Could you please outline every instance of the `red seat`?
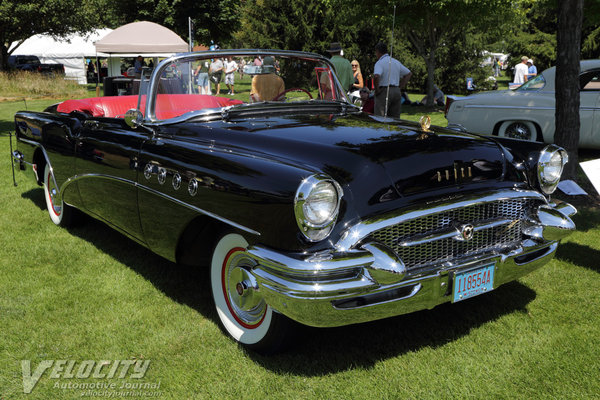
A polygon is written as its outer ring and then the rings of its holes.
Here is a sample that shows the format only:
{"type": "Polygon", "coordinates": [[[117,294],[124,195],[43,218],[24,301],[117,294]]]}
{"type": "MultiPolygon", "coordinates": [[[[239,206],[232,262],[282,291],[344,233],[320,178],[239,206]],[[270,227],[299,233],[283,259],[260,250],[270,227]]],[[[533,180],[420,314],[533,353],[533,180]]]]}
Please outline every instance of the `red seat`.
{"type": "MultiPolygon", "coordinates": [[[[207,95],[185,94],[159,94],[157,97],[157,102],[155,106],[156,118],[160,120],[173,118],[184,114],[191,111],[200,110],[206,108],[219,108],[231,105],[242,104],[242,101],[223,97],[219,97],[207,95]]],[[[99,97],[74,100],[66,100],[58,105],[57,111],[67,113],[74,111],[80,111],[91,115],[94,117],[103,117],[122,118],[127,110],[137,107],[138,96],[111,96],[107,97],[99,97]]],[[[144,112],[145,106],[145,96],[142,96],[141,111],[144,112]]]]}

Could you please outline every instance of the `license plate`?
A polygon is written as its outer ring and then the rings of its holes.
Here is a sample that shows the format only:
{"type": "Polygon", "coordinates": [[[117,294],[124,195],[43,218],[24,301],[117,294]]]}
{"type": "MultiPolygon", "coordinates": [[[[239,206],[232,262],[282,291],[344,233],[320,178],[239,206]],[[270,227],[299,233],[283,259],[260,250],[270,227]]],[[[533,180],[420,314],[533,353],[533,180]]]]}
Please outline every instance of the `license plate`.
{"type": "Polygon", "coordinates": [[[457,302],[493,290],[494,274],[495,264],[491,264],[474,270],[458,273],[454,276],[453,302],[457,302]]]}

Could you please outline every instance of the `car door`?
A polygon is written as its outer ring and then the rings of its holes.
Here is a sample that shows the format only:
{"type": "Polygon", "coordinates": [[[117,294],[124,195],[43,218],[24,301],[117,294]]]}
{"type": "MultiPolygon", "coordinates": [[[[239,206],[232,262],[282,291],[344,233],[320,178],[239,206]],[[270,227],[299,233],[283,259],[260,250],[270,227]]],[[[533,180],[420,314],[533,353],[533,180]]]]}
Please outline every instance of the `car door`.
{"type": "Polygon", "coordinates": [[[580,78],[581,89],[580,96],[580,146],[587,147],[600,147],[600,70],[585,71],[580,78]]]}
{"type": "Polygon", "coordinates": [[[138,209],[137,188],[137,160],[140,149],[144,141],[148,140],[148,134],[144,129],[132,130],[124,123],[123,119],[109,118],[96,118],[86,120],[77,144],[75,168],[78,180],[78,185],[83,206],[90,214],[103,220],[134,239],[143,243],[138,209]]]}

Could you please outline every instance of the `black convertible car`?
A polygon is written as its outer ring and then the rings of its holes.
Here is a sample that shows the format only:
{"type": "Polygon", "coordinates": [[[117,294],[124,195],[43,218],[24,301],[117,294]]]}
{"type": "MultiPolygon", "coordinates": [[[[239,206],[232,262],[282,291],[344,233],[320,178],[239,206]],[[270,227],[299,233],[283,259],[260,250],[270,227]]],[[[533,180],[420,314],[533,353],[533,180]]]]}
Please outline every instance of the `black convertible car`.
{"type": "Polygon", "coordinates": [[[553,145],[482,136],[429,126],[426,116],[420,124],[369,115],[349,103],[327,59],[312,53],[266,50],[231,50],[176,55],[160,63],[141,89],[142,95],[68,100],[41,112],[18,112],[15,117],[17,144],[12,154],[14,168],[31,171],[44,190],[50,218],[57,226],[72,223],[79,210],[103,221],[125,235],[171,261],[206,269],[220,321],[227,332],[237,341],[252,349],[268,352],[280,347],[295,321],[312,326],[327,327],[351,324],[427,309],[445,302],[458,302],[492,290],[551,261],[560,240],[576,228],[569,217],[577,211],[570,205],[550,198],[559,181],[567,156],[563,150],[553,145]],[[244,72],[252,76],[252,90],[246,102],[212,94],[207,82],[210,59],[245,62],[244,72]],[[261,66],[251,62],[261,56],[261,66]]]}

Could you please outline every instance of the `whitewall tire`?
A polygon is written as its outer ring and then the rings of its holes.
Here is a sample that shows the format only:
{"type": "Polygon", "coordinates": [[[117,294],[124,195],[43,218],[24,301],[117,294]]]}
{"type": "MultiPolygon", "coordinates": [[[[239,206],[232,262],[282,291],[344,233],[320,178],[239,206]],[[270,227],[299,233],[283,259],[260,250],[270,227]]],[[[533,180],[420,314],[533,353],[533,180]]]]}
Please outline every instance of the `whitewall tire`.
{"type": "Polygon", "coordinates": [[[75,210],[71,207],[65,204],[64,203],[58,194],[58,189],[52,176],[52,172],[49,164],[46,164],[44,169],[43,182],[44,192],[47,208],[50,218],[54,224],[61,226],[69,226],[73,223],[75,210]]]}
{"type": "Polygon", "coordinates": [[[537,136],[538,136],[536,127],[534,123],[530,121],[504,121],[500,126],[498,132],[498,137],[504,137],[524,140],[533,141],[537,141],[537,136]]]}
{"type": "Polygon", "coordinates": [[[240,234],[230,233],[221,237],[214,248],[211,261],[210,273],[211,287],[218,317],[225,331],[236,341],[253,350],[266,353],[274,352],[281,348],[285,340],[286,333],[291,322],[284,316],[274,311],[253,287],[257,286],[249,271],[254,264],[246,253],[247,242],[240,234]]]}

